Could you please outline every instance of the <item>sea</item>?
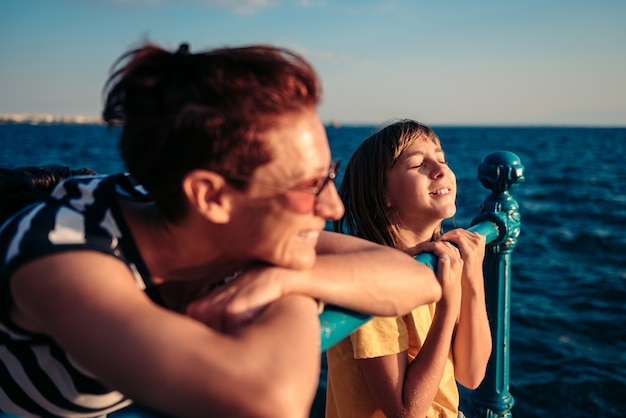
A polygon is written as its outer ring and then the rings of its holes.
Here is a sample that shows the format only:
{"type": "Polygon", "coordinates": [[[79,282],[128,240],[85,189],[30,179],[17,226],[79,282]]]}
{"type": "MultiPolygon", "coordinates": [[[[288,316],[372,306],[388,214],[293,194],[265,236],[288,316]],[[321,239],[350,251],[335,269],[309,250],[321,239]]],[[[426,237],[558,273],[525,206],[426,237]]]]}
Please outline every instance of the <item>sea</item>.
{"type": "MultiPolygon", "coordinates": [[[[467,228],[480,212],[481,203],[489,193],[477,179],[477,169],[483,157],[494,151],[508,151],[517,155],[523,164],[525,180],[510,192],[519,204],[521,216],[521,233],[511,257],[509,392],[515,401],[511,412],[514,417],[623,417],[626,412],[626,128],[569,127],[551,126],[528,127],[486,126],[433,126],[440,138],[451,168],[455,171],[458,183],[458,212],[448,225],[467,228]]],[[[100,173],[113,173],[126,170],[117,150],[118,129],[101,125],[0,123],[0,167],[9,168],[55,164],[76,168],[88,167],[100,173]]],[[[347,161],[355,148],[379,126],[329,126],[327,132],[333,157],[347,161]]]]}

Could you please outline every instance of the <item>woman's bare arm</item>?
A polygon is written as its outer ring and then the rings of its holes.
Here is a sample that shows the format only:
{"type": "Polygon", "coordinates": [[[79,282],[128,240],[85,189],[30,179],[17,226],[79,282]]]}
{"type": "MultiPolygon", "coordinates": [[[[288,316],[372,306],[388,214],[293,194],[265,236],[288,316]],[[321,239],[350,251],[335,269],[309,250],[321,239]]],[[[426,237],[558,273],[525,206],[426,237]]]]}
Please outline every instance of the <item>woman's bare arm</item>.
{"type": "Polygon", "coordinates": [[[247,325],[231,335],[218,332],[190,318],[159,307],[137,288],[129,269],[117,259],[101,254],[87,251],[79,254],[73,253],[50,256],[34,261],[16,271],[10,280],[16,305],[13,317],[22,327],[49,335],[76,361],[112,387],[148,407],[179,417],[207,416],[208,411],[215,416],[271,417],[306,417],[316,389],[319,370],[319,323],[314,299],[298,295],[286,297],[269,306],[247,325]]]}
{"type": "Polygon", "coordinates": [[[303,294],[330,304],[377,316],[393,316],[406,314],[414,307],[440,300],[441,288],[432,270],[401,251],[347,235],[328,232],[323,232],[319,238],[317,262],[312,269],[299,271],[276,267],[252,267],[235,280],[190,304],[187,309],[187,314],[203,322],[213,320],[221,314],[230,322],[244,322],[251,319],[268,304],[287,294],[303,294]]]}

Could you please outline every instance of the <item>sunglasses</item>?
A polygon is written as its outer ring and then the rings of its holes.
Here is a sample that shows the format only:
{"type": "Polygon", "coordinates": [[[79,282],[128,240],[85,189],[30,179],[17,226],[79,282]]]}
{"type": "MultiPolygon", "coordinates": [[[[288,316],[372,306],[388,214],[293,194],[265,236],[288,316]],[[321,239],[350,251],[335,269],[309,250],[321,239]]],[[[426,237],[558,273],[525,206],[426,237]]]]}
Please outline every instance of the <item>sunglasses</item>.
{"type": "Polygon", "coordinates": [[[284,187],[269,183],[256,180],[253,180],[249,177],[234,175],[223,175],[224,178],[231,181],[239,181],[249,183],[255,183],[284,192],[285,194],[304,193],[313,196],[315,202],[328,184],[335,181],[340,164],[340,160],[336,160],[330,163],[328,173],[323,177],[319,178],[314,186],[304,185],[298,185],[291,187],[284,187]]]}

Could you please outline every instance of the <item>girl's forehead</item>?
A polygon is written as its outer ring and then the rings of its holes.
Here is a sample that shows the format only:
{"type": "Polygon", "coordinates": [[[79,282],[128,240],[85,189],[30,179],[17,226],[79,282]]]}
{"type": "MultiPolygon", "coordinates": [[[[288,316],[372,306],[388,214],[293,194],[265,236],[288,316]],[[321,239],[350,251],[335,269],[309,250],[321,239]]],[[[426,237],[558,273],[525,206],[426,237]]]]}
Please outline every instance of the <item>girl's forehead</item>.
{"type": "Polygon", "coordinates": [[[441,147],[439,143],[436,143],[431,140],[419,140],[419,139],[407,145],[405,149],[400,153],[399,158],[408,158],[415,155],[423,155],[429,153],[443,153],[443,149],[441,147]]]}

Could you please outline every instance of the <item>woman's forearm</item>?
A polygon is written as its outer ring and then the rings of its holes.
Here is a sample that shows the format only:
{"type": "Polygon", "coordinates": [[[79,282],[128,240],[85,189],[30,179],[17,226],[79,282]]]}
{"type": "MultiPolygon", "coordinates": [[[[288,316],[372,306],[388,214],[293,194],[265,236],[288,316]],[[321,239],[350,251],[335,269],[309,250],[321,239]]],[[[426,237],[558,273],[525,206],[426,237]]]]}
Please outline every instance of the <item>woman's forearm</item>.
{"type": "Polygon", "coordinates": [[[432,270],[399,250],[374,244],[367,241],[344,235],[328,233],[321,236],[317,263],[302,280],[295,280],[286,286],[292,286],[289,292],[301,292],[329,303],[372,315],[385,316],[403,315],[419,305],[438,301],[441,296],[441,289],[432,270]]]}

